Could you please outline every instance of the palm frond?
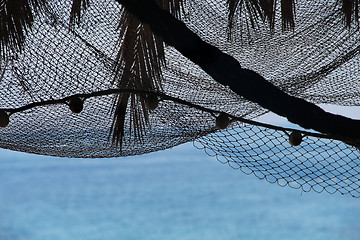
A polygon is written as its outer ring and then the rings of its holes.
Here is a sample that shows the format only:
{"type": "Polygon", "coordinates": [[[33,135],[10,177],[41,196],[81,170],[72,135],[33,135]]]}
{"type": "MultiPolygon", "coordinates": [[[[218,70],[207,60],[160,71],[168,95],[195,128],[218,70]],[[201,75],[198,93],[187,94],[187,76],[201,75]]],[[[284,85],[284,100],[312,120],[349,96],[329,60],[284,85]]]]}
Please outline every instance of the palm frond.
{"type": "Polygon", "coordinates": [[[169,11],[172,15],[178,19],[181,19],[181,11],[185,10],[184,9],[184,4],[185,0],[158,0],[158,4],[165,10],[169,11]]]}
{"type": "Polygon", "coordinates": [[[240,22],[240,24],[245,24],[247,28],[254,28],[258,27],[259,23],[268,23],[272,30],[274,26],[275,14],[275,0],[227,0],[228,10],[228,38],[230,39],[232,35],[232,31],[236,20],[240,18],[245,19],[246,23],[240,22]]]}
{"type": "MultiPolygon", "coordinates": [[[[277,0],[227,0],[228,10],[228,20],[229,38],[231,37],[233,26],[234,28],[234,22],[240,15],[244,14],[246,21],[250,21],[250,24],[245,23],[253,28],[257,27],[260,22],[264,23],[269,25],[270,30],[274,30],[275,22],[276,8],[277,0]]],[[[281,0],[281,12],[282,26],[283,30],[288,30],[294,28],[295,8],[295,0],[281,0]]]]}
{"type": "Polygon", "coordinates": [[[114,116],[114,120],[112,126],[113,139],[112,139],[117,145],[120,144],[120,149],[122,148],[124,132],[125,120],[127,107],[128,105],[128,101],[130,94],[124,93],[117,99],[117,100],[115,104],[116,108],[114,116]]]}
{"type": "Polygon", "coordinates": [[[72,6],[70,14],[70,26],[73,26],[80,21],[81,13],[87,8],[89,4],[89,0],[73,0],[72,6]]]}
{"type": "Polygon", "coordinates": [[[228,7],[229,11],[228,16],[228,24],[230,31],[233,27],[235,17],[236,19],[239,15],[243,14],[247,14],[251,17],[247,19],[251,22],[252,27],[254,27],[256,22],[260,19],[261,19],[262,15],[261,9],[259,5],[259,1],[255,0],[227,0],[228,7]]]}
{"type": "Polygon", "coordinates": [[[16,52],[21,50],[24,41],[27,33],[31,28],[36,14],[40,13],[46,6],[45,0],[6,0],[1,2],[0,9],[0,46],[1,56],[4,57],[7,51],[11,50],[16,52]]]}
{"type": "Polygon", "coordinates": [[[259,0],[259,4],[262,10],[263,14],[263,18],[265,22],[268,22],[270,29],[274,29],[275,21],[275,14],[276,0],[259,0]]]}
{"type": "Polygon", "coordinates": [[[295,26],[295,0],[281,0],[281,10],[282,24],[282,28],[284,31],[289,30],[293,30],[295,26]]]}
{"type": "Polygon", "coordinates": [[[353,21],[355,21],[357,22],[359,18],[359,0],[342,0],[341,2],[342,6],[341,10],[343,11],[344,15],[344,20],[347,27],[350,27],[353,21]]]}
{"type": "MultiPolygon", "coordinates": [[[[120,45],[116,61],[118,63],[115,71],[121,75],[118,84],[118,88],[136,89],[152,91],[158,91],[162,89],[162,67],[165,63],[165,55],[164,44],[161,38],[153,34],[149,26],[143,24],[135,17],[123,9],[121,15],[119,24],[120,34],[120,45]]],[[[123,143],[125,120],[129,109],[130,129],[130,133],[136,138],[141,140],[144,134],[145,128],[149,121],[149,113],[145,106],[144,98],[133,94],[120,94],[114,106],[115,110],[114,119],[112,127],[112,138],[113,142],[120,146],[120,151],[123,143]]],[[[175,16],[180,17],[182,7],[184,0],[158,0],[158,4],[164,9],[168,10],[175,16]]]]}

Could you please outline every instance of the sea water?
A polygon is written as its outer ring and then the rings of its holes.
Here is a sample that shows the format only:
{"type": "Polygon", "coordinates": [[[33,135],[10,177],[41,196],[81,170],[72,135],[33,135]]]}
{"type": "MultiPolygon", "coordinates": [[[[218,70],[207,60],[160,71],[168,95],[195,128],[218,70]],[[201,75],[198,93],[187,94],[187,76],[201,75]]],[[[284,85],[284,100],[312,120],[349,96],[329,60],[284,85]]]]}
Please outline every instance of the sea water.
{"type": "Polygon", "coordinates": [[[323,240],[360,240],[360,199],[328,193],[306,193],[287,187],[281,187],[242,173],[218,162],[215,158],[208,157],[203,151],[193,148],[190,143],[169,150],[135,157],[108,159],[71,159],[46,157],[0,150],[0,240],[148,240],[189,240],[202,239],[210,240],[259,239],[294,240],[298,239],[323,240]]]}

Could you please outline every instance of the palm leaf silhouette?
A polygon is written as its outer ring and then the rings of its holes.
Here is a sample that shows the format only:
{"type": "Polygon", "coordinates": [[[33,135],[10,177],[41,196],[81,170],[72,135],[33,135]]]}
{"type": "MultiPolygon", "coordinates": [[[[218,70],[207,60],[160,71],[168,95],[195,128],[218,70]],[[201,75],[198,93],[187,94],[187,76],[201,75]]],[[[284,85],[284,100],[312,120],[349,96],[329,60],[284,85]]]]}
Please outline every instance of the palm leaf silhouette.
{"type": "Polygon", "coordinates": [[[82,11],[86,10],[86,9],[89,4],[89,0],[73,0],[70,15],[70,22],[71,26],[73,26],[78,23],[80,22],[81,16],[82,11]]]}
{"type": "MultiPolygon", "coordinates": [[[[164,44],[160,37],[153,34],[149,26],[143,24],[135,17],[124,9],[122,9],[119,26],[120,32],[120,48],[116,58],[117,66],[116,72],[120,71],[121,66],[125,74],[122,73],[118,82],[119,89],[137,89],[151,91],[160,91],[162,88],[161,83],[163,78],[161,69],[165,62],[164,44]]],[[[120,146],[120,151],[123,142],[125,121],[128,111],[130,115],[130,134],[133,134],[136,139],[141,140],[145,127],[148,123],[148,111],[145,106],[144,97],[133,94],[126,93],[120,94],[115,104],[115,116],[113,124],[113,142],[120,146]]],[[[157,0],[158,4],[169,11],[175,16],[180,17],[180,13],[183,0],[157,0]]]]}
{"type": "Polygon", "coordinates": [[[31,30],[31,27],[35,17],[46,7],[46,2],[43,0],[20,0],[12,1],[10,0],[0,1],[0,50],[2,56],[6,55],[7,51],[14,51],[12,52],[20,51],[25,38],[27,32],[31,30]]]}

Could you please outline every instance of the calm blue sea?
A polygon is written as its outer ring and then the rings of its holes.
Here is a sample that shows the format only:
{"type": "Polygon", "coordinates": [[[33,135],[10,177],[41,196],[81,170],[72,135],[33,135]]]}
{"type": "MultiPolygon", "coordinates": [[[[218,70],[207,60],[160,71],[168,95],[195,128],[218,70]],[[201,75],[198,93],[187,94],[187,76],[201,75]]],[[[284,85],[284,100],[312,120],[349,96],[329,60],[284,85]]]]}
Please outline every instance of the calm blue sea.
{"type": "Polygon", "coordinates": [[[287,187],[283,188],[244,174],[218,162],[215,158],[208,157],[203,151],[195,149],[190,143],[176,148],[152,154],[128,158],[87,160],[44,157],[2,150],[0,152],[0,240],[166,240],[233,240],[237,239],[296,240],[360,240],[360,200],[347,196],[301,192],[287,187]]]}

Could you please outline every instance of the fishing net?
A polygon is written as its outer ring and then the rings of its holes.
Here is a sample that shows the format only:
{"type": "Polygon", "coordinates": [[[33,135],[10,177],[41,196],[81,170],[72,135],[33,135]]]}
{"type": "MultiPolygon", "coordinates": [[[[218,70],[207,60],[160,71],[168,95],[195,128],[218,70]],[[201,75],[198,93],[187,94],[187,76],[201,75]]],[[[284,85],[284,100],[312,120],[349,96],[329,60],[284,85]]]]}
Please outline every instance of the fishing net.
{"type": "MultiPolygon", "coordinates": [[[[269,125],[260,125],[252,120],[269,111],[254,103],[248,101],[212,79],[209,75],[170,46],[165,46],[166,63],[162,68],[162,88],[151,92],[160,99],[157,109],[149,111],[148,122],[143,127],[141,136],[134,133],[132,114],[126,114],[124,124],[124,137],[121,148],[114,142],[112,129],[117,96],[122,93],[132,93],[144,99],[149,93],[149,89],[139,90],[118,87],[120,79],[125,76],[131,78],[136,77],[122,66],[117,68],[117,53],[122,41],[119,37],[119,19],[122,9],[121,5],[114,0],[90,1],[75,27],[69,24],[70,1],[48,1],[46,11],[35,18],[31,31],[27,32],[22,51],[10,51],[0,61],[0,108],[10,114],[10,125],[0,129],[0,147],[17,151],[62,157],[97,158],[137,155],[170,148],[186,142],[193,141],[223,162],[241,170],[280,184],[310,190],[346,193],[359,198],[359,153],[357,148],[338,140],[330,139],[319,133],[301,131],[303,139],[299,146],[291,146],[288,141],[292,129],[280,128],[269,125]],[[75,95],[84,102],[84,109],[76,115],[69,110],[69,102],[75,95]],[[227,129],[219,131],[215,123],[220,113],[225,113],[231,118],[231,124],[227,129]]],[[[184,1],[181,19],[187,26],[205,41],[237,59],[243,67],[254,70],[283,91],[313,103],[325,103],[346,106],[358,106],[360,102],[358,74],[359,70],[360,33],[356,27],[349,28],[344,25],[341,8],[337,1],[297,1],[294,31],[282,31],[281,24],[276,24],[272,31],[262,21],[252,26],[248,11],[239,12],[229,30],[226,1],[216,0],[184,1]]]]}
{"type": "Polygon", "coordinates": [[[321,192],[325,191],[331,193],[338,192],[342,194],[350,194],[355,197],[360,197],[359,190],[360,185],[359,178],[359,153],[357,149],[339,141],[311,136],[304,137],[300,146],[293,146],[288,142],[291,131],[281,130],[276,130],[248,124],[243,124],[236,127],[231,127],[225,131],[220,131],[195,140],[195,146],[206,151],[211,156],[216,156],[221,163],[225,163],[236,169],[238,169],[247,174],[253,174],[259,178],[283,186],[287,185],[294,188],[300,188],[306,192],[313,190],[317,192],[321,192]]]}

